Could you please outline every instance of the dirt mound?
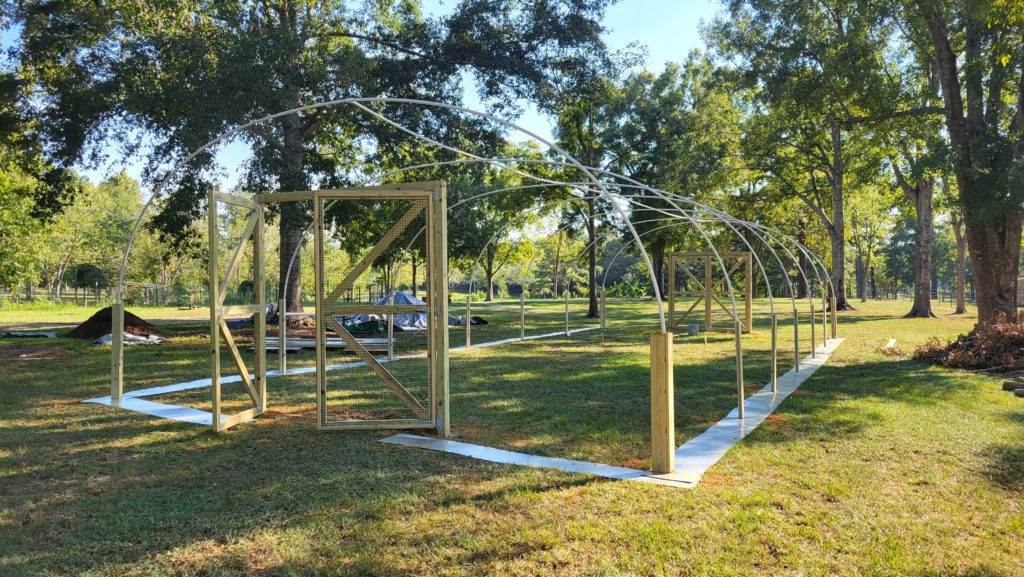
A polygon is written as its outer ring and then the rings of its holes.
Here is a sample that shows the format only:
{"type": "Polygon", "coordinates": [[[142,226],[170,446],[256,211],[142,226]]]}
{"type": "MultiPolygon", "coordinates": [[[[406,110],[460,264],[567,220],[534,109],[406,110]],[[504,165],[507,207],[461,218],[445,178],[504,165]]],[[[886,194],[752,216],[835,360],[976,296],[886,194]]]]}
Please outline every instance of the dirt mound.
{"type": "MultiPolygon", "coordinates": [[[[65,335],[66,337],[93,340],[105,335],[112,333],[112,307],[107,307],[97,312],[77,327],[65,335]]],[[[166,336],[153,325],[126,310],[124,316],[124,329],[126,333],[141,335],[149,335],[166,336]]]]}
{"type": "Polygon", "coordinates": [[[1024,371],[1024,323],[991,323],[980,325],[970,332],[962,335],[951,341],[944,343],[939,338],[933,338],[915,350],[915,358],[950,367],[978,370],[994,373],[1006,373],[1024,371]]]}

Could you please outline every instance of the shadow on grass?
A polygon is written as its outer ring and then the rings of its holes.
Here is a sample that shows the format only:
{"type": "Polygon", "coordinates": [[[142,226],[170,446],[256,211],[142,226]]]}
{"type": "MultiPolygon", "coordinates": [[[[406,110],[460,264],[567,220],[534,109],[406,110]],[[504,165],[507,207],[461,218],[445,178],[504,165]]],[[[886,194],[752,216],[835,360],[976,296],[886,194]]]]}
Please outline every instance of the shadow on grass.
{"type": "Polygon", "coordinates": [[[1009,491],[1018,492],[1024,490],[1024,445],[1017,443],[992,444],[983,452],[983,456],[986,460],[985,475],[1001,487],[1009,491]]]}

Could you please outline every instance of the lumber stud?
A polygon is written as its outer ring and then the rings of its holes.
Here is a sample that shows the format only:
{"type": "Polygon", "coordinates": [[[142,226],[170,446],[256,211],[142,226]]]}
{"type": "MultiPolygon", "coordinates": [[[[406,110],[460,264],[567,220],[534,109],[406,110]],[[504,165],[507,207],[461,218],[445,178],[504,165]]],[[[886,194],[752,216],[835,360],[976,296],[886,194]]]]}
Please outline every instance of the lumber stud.
{"type": "Polygon", "coordinates": [[[651,414],[652,472],[659,474],[672,473],[675,468],[674,392],[673,363],[672,356],[673,336],[672,332],[651,332],[651,414]]]}

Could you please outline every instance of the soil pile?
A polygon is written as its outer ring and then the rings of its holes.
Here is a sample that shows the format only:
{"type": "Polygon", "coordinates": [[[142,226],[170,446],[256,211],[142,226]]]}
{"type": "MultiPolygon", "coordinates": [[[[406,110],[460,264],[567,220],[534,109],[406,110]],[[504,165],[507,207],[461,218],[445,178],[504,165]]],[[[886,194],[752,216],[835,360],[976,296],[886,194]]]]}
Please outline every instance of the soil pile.
{"type": "Polygon", "coordinates": [[[944,343],[936,337],[916,349],[915,358],[950,367],[978,370],[994,373],[1006,373],[1024,371],[1024,323],[988,323],[977,327],[969,333],[961,335],[952,341],[944,343]]]}
{"type": "MultiPolygon", "coordinates": [[[[77,327],[65,335],[66,337],[93,340],[112,333],[112,307],[107,307],[97,312],[77,327]]],[[[124,316],[124,329],[126,333],[138,335],[150,335],[165,336],[161,331],[151,324],[126,310],[124,316]]]]}

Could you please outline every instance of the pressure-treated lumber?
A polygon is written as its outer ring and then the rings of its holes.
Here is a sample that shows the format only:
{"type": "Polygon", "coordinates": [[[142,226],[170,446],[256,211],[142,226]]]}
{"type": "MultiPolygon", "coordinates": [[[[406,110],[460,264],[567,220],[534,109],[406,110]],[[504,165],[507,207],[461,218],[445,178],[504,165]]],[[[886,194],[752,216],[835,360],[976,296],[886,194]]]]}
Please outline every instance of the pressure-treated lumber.
{"type": "Polygon", "coordinates": [[[674,385],[672,348],[673,344],[673,333],[651,332],[651,420],[652,472],[659,474],[672,473],[675,467],[674,385]]]}
{"type": "Polygon", "coordinates": [[[116,402],[121,400],[123,393],[123,358],[124,336],[124,302],[116,302],[111,306],[112,338],[111,395],[112,400],[116,402]]]}
{"type": "Polygon", "coordinates": [[[831,312],[831,338],[837,338],[837,301],[834,296],[830,298],[831,312]]]}

